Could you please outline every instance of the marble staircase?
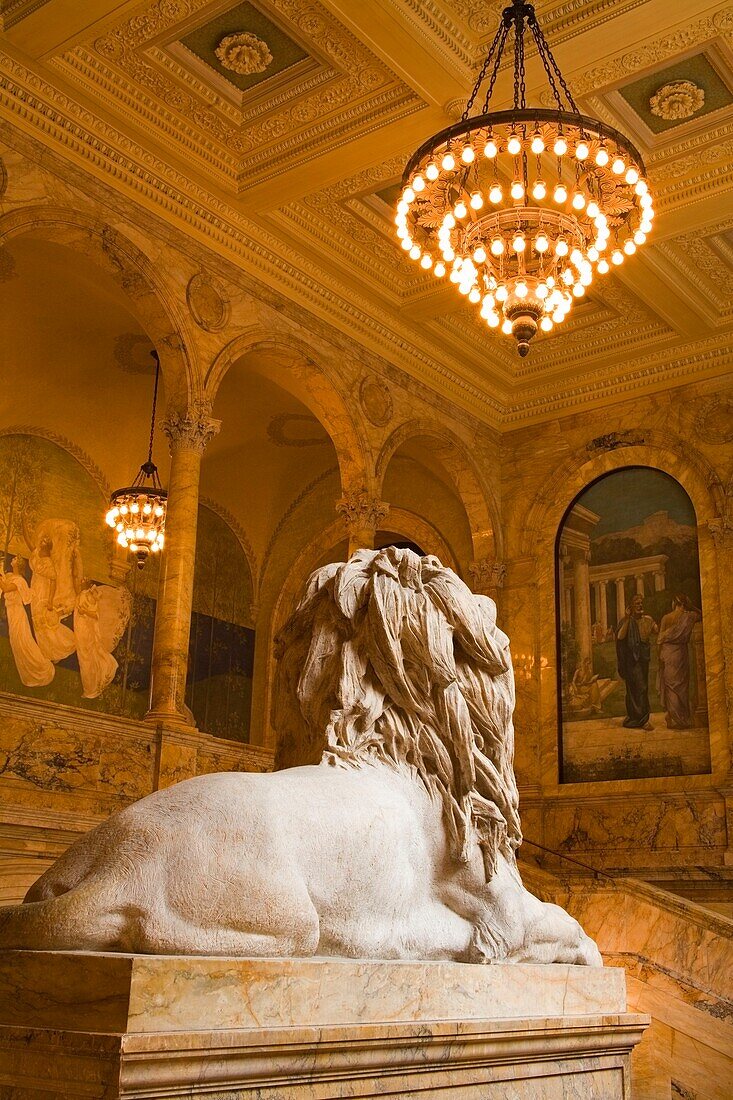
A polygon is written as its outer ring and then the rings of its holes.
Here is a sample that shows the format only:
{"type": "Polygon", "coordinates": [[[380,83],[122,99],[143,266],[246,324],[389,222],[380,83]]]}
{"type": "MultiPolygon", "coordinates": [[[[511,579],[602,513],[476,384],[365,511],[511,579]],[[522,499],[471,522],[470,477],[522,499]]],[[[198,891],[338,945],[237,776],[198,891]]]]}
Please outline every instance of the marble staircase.
{"type": "Polygon", "coordinates": [[[562,872],[550,872],[524,861],[519,865],[525,885],[544,900],[556,902],[566,908],[598,943],[607,964],[626,968],[629,1010],[648,1013],[653,1020],[632,1057],[633,1100],[729,1100],[733,1093],[733,920],[679,896],[639,880],[595,875],[576,866],[562,872]]]}

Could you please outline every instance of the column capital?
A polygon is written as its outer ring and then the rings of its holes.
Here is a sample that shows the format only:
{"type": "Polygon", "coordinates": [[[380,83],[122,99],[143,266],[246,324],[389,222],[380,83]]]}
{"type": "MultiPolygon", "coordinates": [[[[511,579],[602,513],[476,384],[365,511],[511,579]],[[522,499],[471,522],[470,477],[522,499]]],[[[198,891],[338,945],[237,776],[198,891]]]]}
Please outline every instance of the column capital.
{"type": "Polygon", "coordinates": [[[708,521],[707,526],[713,538],[716,547],[721,548],[729,545],[733,545],[733,519],[726,516],[717,516],[708,521]]]}
{"type": "Polygon", "coordinates": [[[481,594],[489,593],[495,589],[503,587],[507,570],[506,563],[488,558],[475,560],[469,567],[469,571],[473,580],[474,590],[481,594]]]}
{"type": "Polygon", "coordinates": [[[220,429],[221,421],[210,417],[210,403],[198,402],[182,411],[170,411],[161,425],[168,439],[171,452],[182,450],[187,450],[202,454],[206,446],[220,429]]]}
{"type": "Polygon", "coordinates": [[[336,503],[336,511],[344,517],[349,534],[355,534],[367,531],[375,532],[386,517],[390,507],[388,503],[370,495],[366,489],[359,489],[345,492],[341,499],[336,503]]]}

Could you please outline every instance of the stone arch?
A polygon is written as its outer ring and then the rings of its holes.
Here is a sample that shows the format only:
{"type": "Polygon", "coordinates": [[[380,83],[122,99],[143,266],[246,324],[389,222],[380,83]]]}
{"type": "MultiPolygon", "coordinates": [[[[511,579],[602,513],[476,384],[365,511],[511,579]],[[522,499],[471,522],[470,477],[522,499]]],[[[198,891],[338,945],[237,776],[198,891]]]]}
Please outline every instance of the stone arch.
{"type": "Polygon", "coordinates": [[[503,543],[498,502],[495,495],[486,483],[471,455],[465,441],[439,422],[428,420],[416,420],[403,423],[390,434],[383,446],[376,463],[376,482],[380,495],[389,463],[401,446],[411,439],[420,437],[430,439],[436,447],[437,452],[452,480],[457,494],[463,505],[470,525],[474,559],[502,560],[503,554],[503,543]]]}
{"type": "Polygon", "coordinates": [[[392,531],[417,544],[424,549],[426,553],[436,555],[444,565],[459,573],[460,571],[457,559],[449,544],[435,526],[425,519],[406,509],[390,507],[389,513],[379,528],[392,531]]]}
{"type": "Polygon", "coordinates": [[[535,498],[527,512],[519,518],[519,554],[533,554],[543,547],[550,532],[553,540],[568,507],[583,489],[606,473],[629,466],[644,466],[658,469],[676,479],[687,492],[694,506],[699,526],[705,525],[718,514],[725,494],[720,479],[705,458],[695,450],[655,433],[646,433],[645,443],[610,451],[589,457],[587,450],[577,451],[560,466],[535,498]]]}
{"type": "Polygon", "coordinates": [[[334,371],[323,357],[317,363],[309,345],[295,337],[269,333],[259,325],[254,325],[235,338],[221,350],[207,372],[204,382],[205,395],[212,405],[225,376],[234,363],[253,352],[268,352],[276,364],[284,369],[283,381],[287,381],[287,372],[292,372],[300,384],[295,395],[308,406],[327,431],[337,453],[342,491],[366,489],[371,490],[374,481],[369,460],[370,449],[361,424],[352,416],[334,371]]]}
{"type": "Polygon", "coordinates": [[[79,211],[60,206],[34,205],[15,210],[0,218],[0,246],[19,236],[29,236],[61,245],[84,255],[108,274],[122,291],[159,353],[170,407],[184,409],[198,396],[198,385],[192,341],[185,339],[187,326],[178,304],[164,284],[150,259],[118,228],[79,211]]]}

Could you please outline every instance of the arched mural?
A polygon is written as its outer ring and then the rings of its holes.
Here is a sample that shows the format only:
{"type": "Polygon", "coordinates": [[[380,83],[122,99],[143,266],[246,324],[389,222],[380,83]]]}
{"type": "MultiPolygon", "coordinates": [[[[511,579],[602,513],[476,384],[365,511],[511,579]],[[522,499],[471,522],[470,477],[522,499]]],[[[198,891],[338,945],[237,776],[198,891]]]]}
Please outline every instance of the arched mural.
{"type": "Polygon", "coordinates": [[[38,435],[19,433],[0,436],[0,548],[2,555],[0,630],[0,690],[130,717],[143,717],[148,707],[157,569],[154,565],[141,575],[120,558],[102,521],[108,498],[83,455],[78,458],[62,445],[38,435]]]}
{"type": "Polygon", "coordinates": [[[199,504],[194,581],[193,603],[186,692],[186,700],[199,728],[218,737],[248,741],[249,732],[255,632],[252,628],[252,579],[245,551],[231,527],[209,507],[199,504]]]}
{"type": "Polygon", "coordinates": [[[658,469],[631,467],[609,472],[592,483],[575,498],[560,526],[556,546],[556,574],[561,740],[561,782],[576,782],[709,773],[710,759],[697,526],[694,508],[686,491],[675,479],[658,469]]]}

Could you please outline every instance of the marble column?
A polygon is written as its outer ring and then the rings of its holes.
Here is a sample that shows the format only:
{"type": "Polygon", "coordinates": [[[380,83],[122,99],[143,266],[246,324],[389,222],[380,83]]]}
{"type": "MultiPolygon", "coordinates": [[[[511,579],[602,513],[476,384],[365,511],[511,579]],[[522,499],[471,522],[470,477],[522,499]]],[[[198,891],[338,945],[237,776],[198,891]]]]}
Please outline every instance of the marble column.
{"type": "Polygon", "coordinates": [[[625,592],[625,578],[618,578],[615,580],[617,603],[617,626],[621,622],[625,614],[626,607],[625,592]]]}
{"type": "Polygon", "coordinates": [[[475,593],[488,596],[493,599],[498,606],[500,599],[500,592],[504,585],[507,567],[505,563],[489,558],[475,560],[469,567],[471,578],[471,587],[475,593]]]}
{"type": "Polygon", "coordinates": [[[640,574],[635,576],[636,594],[643,596],[645,595],[644,577],[640,574]]]}
{"type": "Polygon", "coordinates": [[[574,634],[579,647],[581,659],[587,657],[592,660],[592,633],[590,595],[589,564],[589,554],[586,550],[574,557],[573,565],[575,600],[575,615],[574,634]]]}
{"type": "Polygon", "coordinates": [[[660,570],[654,573],[654,588],[655,592],[659,592],[664,591],[665,587],[665,575],[663,570],[660,570]]]}
{"type": "Polygon", "coordinates": [[[598,583],[598,600],[597,604],[599,613],[599,621],[605,635],[608,628],[608,618],[607,595],[606,582],[602,581],[598,583]]]}
{"type": "Polygon", "coordinates": [[[374,535],[389,512],[389,505],[375,497],[370,496],[366,488],[348,492],[336,503],[336,509],[344,518],[349,544],[349,557],[359,549],[374,549],[374,535]]]}
{"type": "Polygon", "coordinates": [[[184,702],[191,618],[201,460],[205,446],[219,429],[219,422],[210,418],[205,410],[201,408],[169,415],[163,426],[169,441],[171,456],[165,536],[158,593],[152,662],[151,703],[146,719],[155,723],[194,726],[193,718],[184,702]]]}

